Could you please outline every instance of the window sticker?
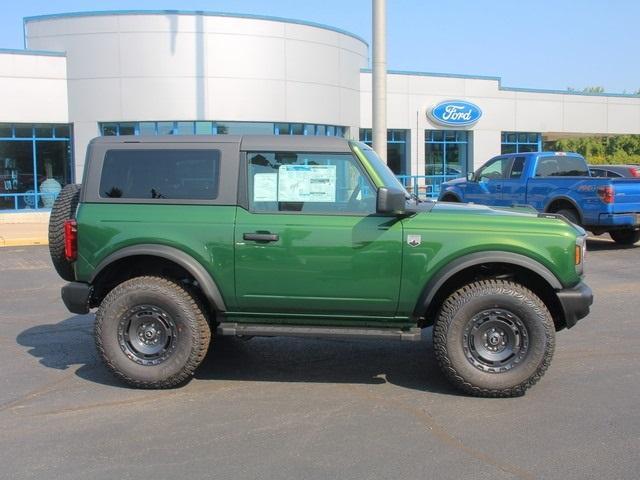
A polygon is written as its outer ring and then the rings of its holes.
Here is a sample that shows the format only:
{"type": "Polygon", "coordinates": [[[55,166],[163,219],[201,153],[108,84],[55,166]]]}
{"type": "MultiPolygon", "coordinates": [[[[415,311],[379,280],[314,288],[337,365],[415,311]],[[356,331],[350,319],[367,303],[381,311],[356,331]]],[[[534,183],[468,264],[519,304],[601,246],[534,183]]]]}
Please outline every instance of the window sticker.
{"type": "Polygon", "coordinates": [[[278,190],[278,202],[336,202],[336,165],[282,165],[279,167],[278,190]]]}
{"type": "Polygon", "coordinates": [[[278,181],[278,173],[257,173],[254,175],[253,190],[253,202],[276,202],[278,191],[277,187],[278,181]]]}

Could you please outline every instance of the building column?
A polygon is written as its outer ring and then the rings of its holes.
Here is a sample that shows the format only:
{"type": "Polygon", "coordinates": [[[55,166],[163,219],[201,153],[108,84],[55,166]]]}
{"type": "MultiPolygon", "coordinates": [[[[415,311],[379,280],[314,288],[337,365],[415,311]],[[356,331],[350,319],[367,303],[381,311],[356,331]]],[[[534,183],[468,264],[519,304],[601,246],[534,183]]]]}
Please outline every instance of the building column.
{"type": "Polygon", "coordinates": [[[475,171],[487,161],[493,157],[501,154],[501,130],[473,130],[472,139],[472,143],[469,149],[470,160],[469,169],[475,171]]]}

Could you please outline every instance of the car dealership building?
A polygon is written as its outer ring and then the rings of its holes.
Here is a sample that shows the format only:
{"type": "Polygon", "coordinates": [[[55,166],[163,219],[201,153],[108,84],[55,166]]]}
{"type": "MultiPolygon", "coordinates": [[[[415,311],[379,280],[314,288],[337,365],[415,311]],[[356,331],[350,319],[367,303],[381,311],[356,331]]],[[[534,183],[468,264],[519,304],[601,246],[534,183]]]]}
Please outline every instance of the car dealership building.
{"type": "MultiPolygon", "coordinates": [[[[117,11],[46,15],[24,19],[25,50],[0,50],[0,210],[48,208],[61,185],[81,180],[87,143],[99,135],[202,135],[243,133],[341,136],[371,141],[371,79],[368,44],[361,38],[336,28],[303,21],[259,16],[201,12],[163,11],[117,11]]],[[[544,141],[567,136],[640,134],[640,97],[632,95],[595,94],[502,87],[498,77],[397,71],[388,72],[388,164],[397,174],[440,179],[463,175],[499,153],[542,150],[544,141]]]]}

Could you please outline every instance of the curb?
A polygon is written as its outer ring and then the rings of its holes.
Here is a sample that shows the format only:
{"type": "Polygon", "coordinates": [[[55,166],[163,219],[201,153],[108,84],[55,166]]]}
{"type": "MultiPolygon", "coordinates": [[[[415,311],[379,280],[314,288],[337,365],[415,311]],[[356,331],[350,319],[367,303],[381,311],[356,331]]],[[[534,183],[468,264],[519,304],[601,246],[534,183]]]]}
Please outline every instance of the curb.
{"type": "Polygon", "coordinates": [[[6,239],[0,237],[0,248],[5,247],[33,246],[40,245],[38,246],[48,245],[48,238],[42,237],[15,238],[6,239]]]}

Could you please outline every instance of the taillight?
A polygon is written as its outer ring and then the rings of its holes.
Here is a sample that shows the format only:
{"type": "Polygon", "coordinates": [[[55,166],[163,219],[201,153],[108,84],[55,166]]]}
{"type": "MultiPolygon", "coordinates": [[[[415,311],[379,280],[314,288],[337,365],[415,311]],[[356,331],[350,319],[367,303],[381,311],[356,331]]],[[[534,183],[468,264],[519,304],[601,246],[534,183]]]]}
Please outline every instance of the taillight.
{"type": "Polygon", "coordinates": [[[632,177],[636,177],[640,178],[640,169],[636,167],[631,167],[630,166],[629,171],[632,177]]]}
{"type": "Polygon", "coordinates": [[[77,258],[77,223],[75,219],[67,219],[64,224],[65,255],[66,261],[75,261],[77,258]]]}
{"type": "Polygon", "coordinates": [[[600,188],[599,186],[597,191],[598,195],[603,202],[609,204],[614,202],[614,198],[615,192],[613,186],[609,185],[605,186],[601,186],[600,188]]]}

